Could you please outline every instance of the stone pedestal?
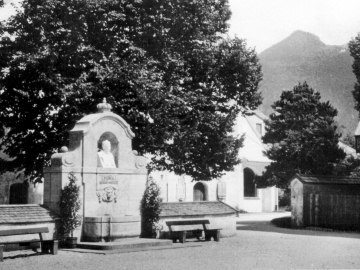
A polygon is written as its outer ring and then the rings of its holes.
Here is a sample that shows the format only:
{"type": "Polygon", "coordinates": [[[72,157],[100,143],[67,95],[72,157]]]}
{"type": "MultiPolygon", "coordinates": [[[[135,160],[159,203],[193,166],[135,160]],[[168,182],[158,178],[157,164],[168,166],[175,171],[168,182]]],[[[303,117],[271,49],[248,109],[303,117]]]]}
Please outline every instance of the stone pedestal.
{"type": "MultiPolygon", "coordinates": [[[[121,117],[111,112],[107,109],[95,114],[88,115],[81,119],[70,132],[70,142],[69,149],[62,147],[61,152],[53,155],[50,168],[44,169],[44,205],[53,211],[58,212],[58,204],[61,190],[68,182],[69,173],[73,173],[81,186],[80,195],[82,204],[81,213],[83,217],[82,226],[75,232],[76,236],[91,240],[112,240],[119,237],[136,236],[140,235],[140,202],[145,189],[147,174],[145,158],[137,155],[132,149],[131,141],[134,135],[129,126],[121,117]],[[104,139],[111,142],[111,152],[114,157],[116,168],[104,168],[98,167],[98,159],[97,154],[104,139]]],[[[109,105],[103,102],[103,107],[109,105]]]]}

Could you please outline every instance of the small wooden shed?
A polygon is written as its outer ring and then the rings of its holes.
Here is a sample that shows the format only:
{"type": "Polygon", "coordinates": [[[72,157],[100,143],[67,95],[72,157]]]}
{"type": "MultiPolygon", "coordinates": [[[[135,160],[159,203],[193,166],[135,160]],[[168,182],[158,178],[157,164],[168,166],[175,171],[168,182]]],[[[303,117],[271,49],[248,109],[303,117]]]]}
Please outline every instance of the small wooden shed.
{"type": "Polygon", "coordinates": [[[360,229],[360,178],[356,178],[333,176],[324,176],[304,175],[296,174],[291,180],[291,195],[292,217],[292,225],[295,227],[305,227],[312,226],[332,228],[343,229],[360,229]]]}

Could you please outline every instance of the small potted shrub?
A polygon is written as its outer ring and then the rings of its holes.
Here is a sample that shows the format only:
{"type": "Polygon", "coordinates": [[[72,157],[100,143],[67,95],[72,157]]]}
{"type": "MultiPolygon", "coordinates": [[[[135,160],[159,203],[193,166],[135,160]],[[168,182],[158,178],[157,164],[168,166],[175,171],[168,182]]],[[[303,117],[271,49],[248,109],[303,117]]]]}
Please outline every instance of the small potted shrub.
{"type": "Polygon", "coordinates": [[[60,199],[59,203],[60,213],[60,234],[63,240],[69,248],[75,248],[77,243],[77,237],[74,237],[73,234],[75,229],[80,226],[81,222],[81,217],[78,213],[81,205],[79,196],[80,188],[76,183],[77,180],[73,173],[69,173],[69,182],[61,191],[60,199]]]}
{"type": "Polygon", "coordinates": [[[154,180],[150,177],[149,177],[143,197],[141,201],[141,237],[146,238],[158,238],[161,228],[161,227],[158,223],[160,219],[161,207],[160,189],[154,180]]]}

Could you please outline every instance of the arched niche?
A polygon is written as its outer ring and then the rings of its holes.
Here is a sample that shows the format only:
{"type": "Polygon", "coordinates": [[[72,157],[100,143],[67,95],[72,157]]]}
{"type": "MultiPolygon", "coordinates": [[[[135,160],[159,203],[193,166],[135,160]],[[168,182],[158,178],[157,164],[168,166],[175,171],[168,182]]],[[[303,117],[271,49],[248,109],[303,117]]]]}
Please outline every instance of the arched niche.
{"type": "Polygon", "coordinates": [[[208,189],[206,184],[199,182],[195,184],[193,188],[193,201],[207,201],[208,199],[208,189]]]}
{"type": "Polygon", "coordinates": [[[74,128],[70,132],[70,139],[69,150],[73,157],[73,167],[78,167],[97,168],[98,163],[97,154],[101,146],[101,142],[105,139],[109,140],[112,146],[111,150],[113,154],[117,168],[126,170],[135,168],[136,159],[132,148],[132,141],[134,134],[123,118],[111,112],[103,112],[99,113],[91,114],[84,117],[76,123],[74,128]]]}

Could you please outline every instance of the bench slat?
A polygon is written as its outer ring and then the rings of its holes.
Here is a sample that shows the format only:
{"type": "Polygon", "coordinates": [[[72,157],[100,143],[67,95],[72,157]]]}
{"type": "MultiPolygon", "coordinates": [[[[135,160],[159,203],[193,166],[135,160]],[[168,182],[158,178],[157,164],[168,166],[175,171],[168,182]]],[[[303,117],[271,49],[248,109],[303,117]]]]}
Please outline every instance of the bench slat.
{"type": "Polygon", "coordinates": [[[42,233],[48,233],[49,231],[48,227],[41,227],[37,228],[26,228],[16,229],[0,230],[0,236],[4,236],[19,235],[33,234],[42,233]]]}
{"type": "Polygon", "coordinates": [[[168,221],[166,222],[167,226],[171,226],[188,225],[195,225],[210,224],[210,221],[208,220],[179,220],[175,221],[168,221]]]}
{"type": "Polygon", "coordinates": [[[1,245],[14,244],[18,244],[16,243],[20,244],[31,243],[36,243],[41,242],[40,239],[30,239],[28,240],[24,240],[8,241],[0,242],[1,245]]]}

